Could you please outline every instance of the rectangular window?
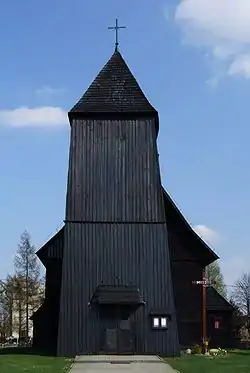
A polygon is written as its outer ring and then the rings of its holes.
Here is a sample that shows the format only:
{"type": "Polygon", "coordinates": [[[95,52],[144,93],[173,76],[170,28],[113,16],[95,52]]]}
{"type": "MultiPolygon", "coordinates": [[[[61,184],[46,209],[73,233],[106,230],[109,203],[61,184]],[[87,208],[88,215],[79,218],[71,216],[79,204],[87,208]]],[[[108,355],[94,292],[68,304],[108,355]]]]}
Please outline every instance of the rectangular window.
{"type": "Polygon", "coordinates": [[[155,328],[159,327],[160,323],[159,322],[159,318],[158,317],[154,317],[153,320],[153,327],[157,327],[155,328]]]}
{"type": "Polygon", "coordinates": [[[161,320],[161,326],[162,328],[166,328],[167,326],[167,318],[166,317],[162,317],[161,320]]]}
{"type": "Polygon", "coordinates": [[[214,323],[214,327],[215,329],[219,329],[220,327],[220,320],[216,319],[214,323]]]}
{"type": "Polygon", "coordinates": [[[153,319],[153,328],[160,329],[167,329],[168,324],[168,320],[166,316],[154,316],[153,319]]]}

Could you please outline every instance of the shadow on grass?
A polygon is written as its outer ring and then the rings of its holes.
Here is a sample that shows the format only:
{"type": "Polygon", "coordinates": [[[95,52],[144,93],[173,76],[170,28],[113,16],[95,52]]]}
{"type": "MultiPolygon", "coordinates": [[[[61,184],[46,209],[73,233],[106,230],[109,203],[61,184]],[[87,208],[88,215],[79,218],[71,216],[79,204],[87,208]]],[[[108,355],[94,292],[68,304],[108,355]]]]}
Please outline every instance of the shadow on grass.
{"type": "Polygon", "coordinates": [[[47,356],[54,356],[56,355],[48,352],[48,351],[36,349],[32,347],[2,347],[4,348],[0,348],[0,355],[28,355],[47,356]]]}

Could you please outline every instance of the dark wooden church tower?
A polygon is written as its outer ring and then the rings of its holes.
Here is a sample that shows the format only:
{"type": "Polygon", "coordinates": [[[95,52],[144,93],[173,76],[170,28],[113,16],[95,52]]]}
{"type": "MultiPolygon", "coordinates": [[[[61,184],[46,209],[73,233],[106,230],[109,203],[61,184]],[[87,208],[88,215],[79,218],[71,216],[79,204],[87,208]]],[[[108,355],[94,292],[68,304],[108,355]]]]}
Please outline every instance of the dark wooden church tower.
{"type": "Polygon", "coordinates": [[[80,353],[155,354],[164,356],[179,355],[180,346],[189,346],[195,343],[201,343],[202,288],[192,285],[192,281],[201,279],[203,268],[219,257],[197,236],[161,185],[156,139],[159,127],[158,114],[145,97],[120,53],[116,50],[84,95],[69,113],[71,130],[65,226],[36,253],[46,268],[46,291],[44,303],[33,316],[34,328],[34,347],[45,348],[56,355],[73,356],[80,353]]]}
{"type": "Polygon", "coordinates": [[[115,52],[83,96],[69,113],[71,131],[68,182],[64,236],[64,248],[57,351],[59,355],[74,355],[78,353],[133,353],[148,353],[166,355],[178,355],[179,349],[168,245],[167,228],[161,184],[156,139],[158,131],[158,114],[145,97],[128,67],[119,52],[115,52]],[[154,325],[154,314],[161,315],[162,326],[154,325]]]}

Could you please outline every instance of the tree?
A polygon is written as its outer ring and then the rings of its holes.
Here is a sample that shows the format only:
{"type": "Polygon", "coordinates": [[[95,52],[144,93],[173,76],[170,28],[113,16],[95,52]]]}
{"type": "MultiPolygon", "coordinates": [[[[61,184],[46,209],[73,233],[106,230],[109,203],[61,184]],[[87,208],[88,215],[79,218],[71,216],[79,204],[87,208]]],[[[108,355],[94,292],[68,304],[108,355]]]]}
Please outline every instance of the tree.
{"type": "Polygon", "coordinates": [[[248,273],[243,273],[241,277],[237,280],[234,286],[234,290],[232,296],[234,302],[241,311],[246,315],[250,316],[250,272],[248,273]]]}
{"type": "Polygon", "coordinates": [[[221,272],[220,266],[218,261],[215,261],[206,267],[206,276],[207,280],[211,280],[217,282],[212,286],[224,297],[228,296],[227,295],[226,287],[225,285],[223,276],[221,272]]]}
{"type": "Polygon", "coordinates": [[[14,327],[17,327],[18,330],[19,342],[24,330],[26,325],[25,312],[26,289],[25,286],[25,278],[21,275],[14,275],[13,278],[14,301],[14,305],[13,310],[15,316],[17,313],[17,318],[14,319],[14,327]]]}
{"type": "MultiPolygon", "coordinates": [[[[6,279],[0,282],[0,342],[13,335],[13,332],[17,332],[19,336],[19,342],[21,337],[26,337],[26,323],[27,319],[26,310],[26,278],[21,274],[16,274],[13,276],[8,275],[6,279]]],[[[29,277],[28,282],[29,286],[29,311],[34,312],[41,304],[44,298],[44,280],[42,279],[35,284],[33,279],[29,277]]]]}
{"type": "Polygon", "coordinates": [[[0,281],[0,294],[1,316],[1,331],[2,337],[8,337],[12,335],[13,329],[13,321],[14,299],[14,280],[12,276],[8,275],[5,281],[0,281]]]}
{"type": "Polygon", "coordinates": [[[10,327],[10,322],[8,309],[9,307],[8,306],[9,304],[6,292],[5,284],[1,281],[0,286],[0,342],[3,342],[8,335],[12,331],[9,331],[10,327]]]}
{"type": "MultiPolygon", "coordinates": [[[[29,335],[29,309],[33,302],[34,297],[36,297],[39,291],[40,283],[39,277],[40,273],[40,269],[35,252],[35,247],[31,243],[31,239],[29,233],[25,230],[21,236],[21,237],[16,254],[14,263],[15,265],[16,273],[19,279],[17,283],[20,294],[22,288],[24,292],[25,316],[25,333],[27,338],[29,335]]],[[[19,311],[21,316],[21,300],[20,298],[19,307],[19,311]]],[[[20,325],[21,323],[21,317],[20,319],[20,325]]]]}
{"type": "Polygon", "coordinates": [[[238,306],[235,302],[233,296],[232,294],[229,300],[229,302],[234,308],[234,313],[233,311],[234,316],[239,317],[239,316],[243,316],[243,314],[239,307],[238,306]]]}

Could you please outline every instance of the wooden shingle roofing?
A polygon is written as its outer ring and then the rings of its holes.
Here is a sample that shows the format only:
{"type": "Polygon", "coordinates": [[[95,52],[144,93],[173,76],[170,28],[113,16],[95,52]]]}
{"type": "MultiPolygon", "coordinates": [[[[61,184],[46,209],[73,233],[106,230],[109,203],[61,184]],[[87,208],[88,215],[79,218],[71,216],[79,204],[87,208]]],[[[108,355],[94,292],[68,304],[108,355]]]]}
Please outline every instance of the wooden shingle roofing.
{"type": "Polygon", "coordinates": [[[119,51],[115,51],[111,57],[102,69],[84,94],[76,104],[69,112],[69,116],[73,116],[73,113],[135,113],[139,114],[141,113],[148,114],[152,113],[156,114],[156,111],[145,96],[132,73],[121,55],[119,51]]]}

